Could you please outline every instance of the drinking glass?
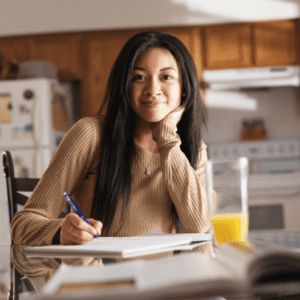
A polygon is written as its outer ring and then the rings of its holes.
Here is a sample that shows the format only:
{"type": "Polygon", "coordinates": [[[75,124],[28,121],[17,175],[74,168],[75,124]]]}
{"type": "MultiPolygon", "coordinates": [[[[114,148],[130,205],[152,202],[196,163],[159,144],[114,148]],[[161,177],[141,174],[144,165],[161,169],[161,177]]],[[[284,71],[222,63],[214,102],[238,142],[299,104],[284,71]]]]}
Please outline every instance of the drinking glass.
{"type": "Polygon", "coordinates": [[[214,159],[206,161],[205,175],[206,173],[206,184],[211,223],[214,233],[214,244],[220,245],[229,241],[246,241],[248,233],[248,160],[245,156],[237,159],[219,160],[214,159]]]}

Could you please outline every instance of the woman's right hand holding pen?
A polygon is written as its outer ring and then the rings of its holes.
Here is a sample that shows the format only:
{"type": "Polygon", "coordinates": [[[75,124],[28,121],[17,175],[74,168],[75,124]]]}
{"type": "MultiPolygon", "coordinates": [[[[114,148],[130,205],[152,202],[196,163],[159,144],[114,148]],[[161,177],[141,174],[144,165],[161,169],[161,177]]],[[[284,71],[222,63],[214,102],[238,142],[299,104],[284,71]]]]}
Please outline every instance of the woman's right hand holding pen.
{"type": "Polygon", "coordinates": [[[66,215],[66,216],[61,226],[60,239],[60,243],[65,245],[76,244],[84,244],[94,239],[96,235],[100,236],[102,228],[102,222],[98,221],[91,218],[88,219],[91,225],[90,225],[79,217],[76,213],[70,213],[66,215]]]}

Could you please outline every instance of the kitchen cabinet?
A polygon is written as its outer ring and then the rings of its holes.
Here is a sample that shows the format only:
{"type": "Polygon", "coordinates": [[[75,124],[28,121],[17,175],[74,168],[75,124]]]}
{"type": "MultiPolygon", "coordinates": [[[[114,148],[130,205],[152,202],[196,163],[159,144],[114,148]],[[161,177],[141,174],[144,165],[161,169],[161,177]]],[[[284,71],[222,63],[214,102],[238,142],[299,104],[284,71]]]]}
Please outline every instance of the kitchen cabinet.
{"type": "Polygon", "coordinates": [[[0,48],[3,53],[6,62],[12,62],[15,60],[19,63],[29,60],[46,60],[52,62],[56,65],[58,72],[58,77],[60,81],[65,81],[78,80],[82,78],[80,48],[81,34],[77,33],[73,34],[52,34],[32,36],[13,37],[1,38],[0,41],[0,48]]]}
{"type": "Polygon", "coordinates": [[[54,63],[57,67],[58,73],[58,77],[61,81],[65,81],[78,80],[82,78],[80,49],[81,45],[81,33],[69,33],[67,34],[52,34],[35,36],[31,36],[29,40],[29,55],[30,59],[39,60],[47,60],[54,63]]]}
{"type": "Polygon", "coordinates": [[[5,38],[0,38],[0,49],[4,56],[6,62],[13,62],[15,59],[17,62],[21,62],[29,59],[29,45],[28,38],[24,37],[7,37],[5,38]]]}
{"type": "Polygon", "coordinates": [[[223,24],[221,25],[217,25],[205,26],[203,29],[203,46],[204,50],[203,54],[204,58],[204,67],[207,69],[218,69],[237,68],[250,67],[252,64],[251,30],[251,25],[247,24],[231,24],[227,25],[223,24]]]}
{"type": "Polygon", "coordinates": [[[296,24],[292,19],[287,21],[260,22],[253,25],[254,47],[254,66],[265,66],[288,65],[297,64],[296,47],[296,24]]]}
{"type": "MultiPolygon", "coordinates": [[[[89,116],[96,116],[104,100],[104,96],[109,75],[113,65],[120,51],[128,39],[138,31],[130,30],[118,31],[98,32],[86,34],[83,38],[83,42],[84,48],[83,47],[84,67],[84,79],[82,83],[82,92],[83,98],[80,107],[82,117],[89,116]]],[[[103,113],[105,115],[105,109],[103,113]]]]}
{"type": "Polygon", "coordinates": [[[223,69],[234,68],[257,67],[283,65],[297,64],[296,43],[296,22],[293,20],[285,20],[281,21],[274,21],[250,23],[238,24],[228,24],[205,26],[203,30],[204,58],[204,68],[209,69],[223,69]]]}
{"type": "MultiPolygon", "coordinates": [[[[19,62],[31,59],[38,59],[52,61],[58,68],[58,80],[66,82],[75,80],[80,83],[80,98],[81,116],[96,116],[103,101],[108,77],[114,62],[120,50],[130,37],[139,32],[153,29],[147,28],[136,29],[97,31],[32,35],[0,38],[0,48],[8,61],[15,59],[19,62]]],[[[165,31],[171,33],[180,39],[190,51],[195,62],[200,79],[203,69],[216,69],[239,68],[298,64],[300,60],[300,43],[297,38],[300,33],[300,19],[295,20],[271,21],[265,22],[225,24],[198,26],[172,27],[155,28],[152,30],[165,31]]]]}
{"type": "Polygon", "coordinates": [[[191,27],[172,27],[157,29],[155,30],[167,32],[175,36],[183,42],[183,43],[190,52],[195,62],[198,73],[200,77],[202,71],[201,68],[203,64],[202,55],[202,44],[201,35],[202,31],[201,27],[195,26],[191,27]]]}

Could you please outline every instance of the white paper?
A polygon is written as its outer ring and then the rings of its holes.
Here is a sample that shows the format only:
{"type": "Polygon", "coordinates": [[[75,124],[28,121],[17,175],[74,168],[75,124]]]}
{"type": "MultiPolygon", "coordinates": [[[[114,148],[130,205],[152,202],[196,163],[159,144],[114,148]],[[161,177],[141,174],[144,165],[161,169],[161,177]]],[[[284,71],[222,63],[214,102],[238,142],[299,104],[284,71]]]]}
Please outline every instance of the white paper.
{"type": "Polygon", "coordinates": [[[86,256],[90,257],[95,256],[105,258],[117,258],[115,257],[126,258],[171,251],[178,250],[189,250],[199,245],[212,239],[212,235],[203,233],[193,233],[191,234],[165,234],[159,235],[155,234],[133,237],[100,237],[84,245],[61,245],[39,246],[33,247],[27,246],[25,249],[27,255],[37,257],[41,256],[54,257],[82,257],[86,256]]]}

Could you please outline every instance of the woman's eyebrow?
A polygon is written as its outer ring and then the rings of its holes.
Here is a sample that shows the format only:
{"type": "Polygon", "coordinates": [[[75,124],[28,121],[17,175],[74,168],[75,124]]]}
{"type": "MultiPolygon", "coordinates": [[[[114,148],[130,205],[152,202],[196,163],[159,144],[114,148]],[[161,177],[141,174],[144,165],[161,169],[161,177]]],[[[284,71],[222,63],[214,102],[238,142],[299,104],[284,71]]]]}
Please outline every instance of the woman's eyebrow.
{"type": "Polygon", "coordinates": [[[177,71],[177,70],[172,67],[168,67],[160,69],[160,71],[172,70],[177,71]]]}
{"type": "MultiPolygon", "coordinates": [[[[161,69],[160,68],[160,72],[168,70],[172,70],[176,71],[177,70],[172,67],[166,67],[161,69]]],[[[133,70],[137,70],[146,71],[146,69],[139,67],[134,67],[133,70]]]]}
{"type": "Polygon", "coordinates": [[[134,67],[133,70],[137,70],[146,71],[144,68],[138,67],[134,67]]]}

